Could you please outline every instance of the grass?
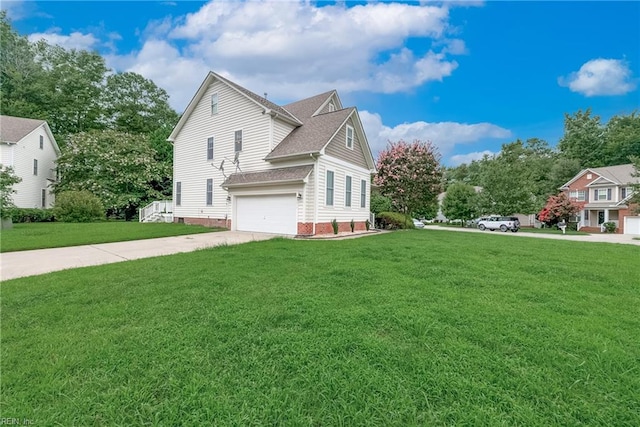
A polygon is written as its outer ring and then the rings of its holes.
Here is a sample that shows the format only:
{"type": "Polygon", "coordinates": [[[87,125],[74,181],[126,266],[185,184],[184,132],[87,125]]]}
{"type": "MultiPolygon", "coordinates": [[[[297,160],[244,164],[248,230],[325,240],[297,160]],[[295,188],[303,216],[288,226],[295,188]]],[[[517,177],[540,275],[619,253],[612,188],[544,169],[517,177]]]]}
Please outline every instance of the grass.
{"type": "Polygon", "coordinates": [[[135,240],[219,231],[220,229],[207,228],[202,226],[167,223],[148,223],[113,221],[93,223],[64,223],[60,222],[46,223],[16,223],[12,229],[2,231],[0,242],[0,252],[7,252],[37,249],[83,245],[135,240]]]}
{"type": "Polygon", "coordinates": [[[66,271],[2,283],[1,389],[2,417],[29,418],[39,425],[332,425],[410,426],[433,425],[551,426],[555,425],[640,426],[640,278],[637,246],[534,239],[505,239],[497,235],[414,230],[341,241],[295,241],[283,239],[66,271]]]}
{"type": "MultiPolygon", "coordinates": [[[[530,233],[549,234],[562,234],[562,231],[558,229],[548,228],[521,227],[518,232],[530,233]]],[[[441,223],[435,224],[440,227],[455,228],[464,228],[459,225],[461,224],[441,223]]],[[[577,231],[569,230],[567,228],[566,233],[568,235],[589,235],[589,233],[577,231]]],[[[465,227],[468,228],[477,228],[475,227],[465,227]]]]}

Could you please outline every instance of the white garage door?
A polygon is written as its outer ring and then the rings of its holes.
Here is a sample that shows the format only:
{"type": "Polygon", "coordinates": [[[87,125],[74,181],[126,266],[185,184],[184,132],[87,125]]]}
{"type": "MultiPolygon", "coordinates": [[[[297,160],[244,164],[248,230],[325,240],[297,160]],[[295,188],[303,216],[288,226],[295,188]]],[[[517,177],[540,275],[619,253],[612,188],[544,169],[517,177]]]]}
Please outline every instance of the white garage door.
{"type": "Polygon", "coordinates": [[[636,234],[640,235],[640,217],[630,217],[628,215],[625,219],[624,234],[636,234]]]}
{"type": "Polygon", "coordinates": [[[297,200],[295,195],[290,194],[288,195],[250,196],[241,196],[236,198],[236,229],[239,231],[250,231],[293,235],[297,234],[297,200]]]}

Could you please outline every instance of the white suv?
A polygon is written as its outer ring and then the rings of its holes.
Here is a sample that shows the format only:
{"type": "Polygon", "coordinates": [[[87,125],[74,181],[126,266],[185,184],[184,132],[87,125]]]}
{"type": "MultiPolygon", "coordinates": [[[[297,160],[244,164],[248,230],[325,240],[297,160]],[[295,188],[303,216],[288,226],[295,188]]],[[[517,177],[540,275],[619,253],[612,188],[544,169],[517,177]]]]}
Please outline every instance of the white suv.
{"type": "Polygon", "coordinates": [[[493,217],[483,218],[478,222],[478,228],[483,231],[488,229],[492,231],[498,229],[506,233],[509,230],[513,232],[517,232],[519,228],[519,220],[515,217],[505,217],[491,216],[493,217]]]}

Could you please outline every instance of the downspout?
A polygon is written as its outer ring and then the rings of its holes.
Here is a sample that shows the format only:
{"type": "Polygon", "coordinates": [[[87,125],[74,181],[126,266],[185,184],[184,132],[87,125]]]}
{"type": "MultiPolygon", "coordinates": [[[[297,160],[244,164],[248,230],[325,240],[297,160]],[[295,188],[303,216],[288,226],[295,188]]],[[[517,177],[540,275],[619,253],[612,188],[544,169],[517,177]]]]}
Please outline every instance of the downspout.
{"type": "MultiPolygon", "coordinates": [[[[315,159],[314,170],[315,174],[314,189],[314,206],[313,231],[313,235],[316,235],[316,226],[318,215],[318,205],[319,201],[318,199],[319,177],[319,168],[318,159],[315,159]]],[[[313,159],[314,155],[310,153],[310,155],[313,159]]]]}

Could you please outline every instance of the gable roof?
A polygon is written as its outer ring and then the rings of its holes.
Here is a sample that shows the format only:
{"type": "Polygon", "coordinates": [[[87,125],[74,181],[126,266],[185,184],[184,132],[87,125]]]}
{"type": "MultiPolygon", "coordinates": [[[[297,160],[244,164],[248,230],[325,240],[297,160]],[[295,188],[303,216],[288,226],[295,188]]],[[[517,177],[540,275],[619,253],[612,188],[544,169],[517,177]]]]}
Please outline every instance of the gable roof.
{"type": "MultiPolygon", "coordinates": [[[[620,165],[597,168],[588,168],[581,171],[573,178],[562,186],[559,188],[563,189],[567,188],[586,173],[591,173],[599,176],[609,181],[615,185],[622,185],[632,183],[640,183],[640,177],[633,177],[635,169],[633,164],[623,164],[625,165],[620,165]]],[[[599,179],[595,179],[589,185],[598,180],[599,179]]]]}
{"type": "Polygon", "coordinates": [[[327,92],[285,105],[284,108],[291,113],[304,122],[307,119],[313,116],[333,94],[337,95],[335,89],[327,92]]]}
{"type": "Polygon", "coordinates": [[[319,153],[328,143],[335,133],[339,130],[356,108],[351,107],[349,108],[335,111],[307,118],[303,126],[296,128],[279,143],[265,158],[265,160],[271,160],[283,157],[319,153]]]}
{"type": "Polygon", "coordinates": [[[56,141],[46,121],[38,119],[34,119],[17,117],[4,115],[0,115],[0,142],[11,143],[17,143],[41,126],[43,126],[53,146],[56,153],[60,154],[60,150],[56,141]]]}
{"type": "Polygon", "coordinates": [[[198,90],[189,103],[167,140],[174,141],[180,131],[193,111],[204,95],[210,85],[217,80],[227,85],[238,93],[266,110],[265,112],[278,117],[288,122],[297,126],[302,125],[301,121],[283,108],[272,102],[244,88],[212,71],[210,71],[205,78],[198,90]]]}
{"type": "Polygon", "coordinates": [[[235,173],[231,175],[223,182],[222,187],[225,188],[246,186],[247,185],[254,186],[259,184],[266,185],[273,185],[278,184],[299,182],[304,180],[313,169],[313,165],[300,166],[274,169],[264,171],[241,173],[235,173]]]}

